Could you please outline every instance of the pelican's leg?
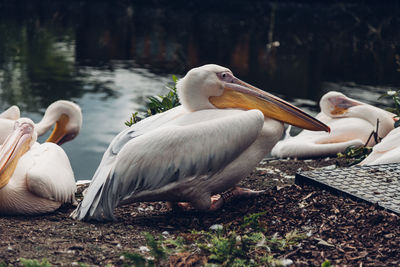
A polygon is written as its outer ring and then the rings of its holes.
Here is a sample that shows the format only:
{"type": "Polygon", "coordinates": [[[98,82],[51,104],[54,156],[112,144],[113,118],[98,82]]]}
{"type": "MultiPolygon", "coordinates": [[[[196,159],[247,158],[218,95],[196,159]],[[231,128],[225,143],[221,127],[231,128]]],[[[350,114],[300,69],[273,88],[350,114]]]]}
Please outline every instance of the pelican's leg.
{"type": "Polygon", "coordinates": [[[247,198],[256,197],[260,195],[264,192],[266,191],[263,190],[259,191],[255,191],[247,188],[235,187],[223,193],[215,195],[211,197],[211,204],[209,209],[210,211],[214,211],[219,209],[225,204],[230,202],[235,199],[240,198],[247,198]]]}
{"type": "Polygon", "coordinates": [[[187,211],[195,207],[201,210],[215,211],[220,209],[223,205],[230,202],[235,199],[240,198],[249,198],[256,197],[262,194],[264,190],[259,191],[255,191],[247,188],[235,187],[223,193],[211,196],[209,208],[205,209],[203,208],[207,201],[197,201],[199,203],[180,202],[166,202],[169,209],[181,211],[182,210],[187,211]]]}

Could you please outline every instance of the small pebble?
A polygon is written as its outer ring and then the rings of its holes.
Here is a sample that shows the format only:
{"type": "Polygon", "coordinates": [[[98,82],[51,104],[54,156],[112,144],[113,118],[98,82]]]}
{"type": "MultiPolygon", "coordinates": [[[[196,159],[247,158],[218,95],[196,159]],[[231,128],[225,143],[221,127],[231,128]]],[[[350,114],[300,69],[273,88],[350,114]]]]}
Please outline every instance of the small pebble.
{"type": "Polygon", "coordinates": [[[291,259],[282,259],[281,262],[282,266],[288,266],[294,263],[293,262],[291,259]]]}
{"type": "Polygon", "coordinates": [[[167,231],[163,231],[162,234],[164,236],[169,236],[169,232],[167,231]]]}
{"type": "Polygon", "coordinates": [[[139,249],[140,252],[143,253],[149,252],[151,250],[146,246],[140,246],[139,249]]]}
{"type": "Polygon", "coordinates": [[[223,228],[224,227],[220,224],[215,224],[209,227],[210,230],[217,230],[215,231],[219,230],[222,230],[223,228]]]}

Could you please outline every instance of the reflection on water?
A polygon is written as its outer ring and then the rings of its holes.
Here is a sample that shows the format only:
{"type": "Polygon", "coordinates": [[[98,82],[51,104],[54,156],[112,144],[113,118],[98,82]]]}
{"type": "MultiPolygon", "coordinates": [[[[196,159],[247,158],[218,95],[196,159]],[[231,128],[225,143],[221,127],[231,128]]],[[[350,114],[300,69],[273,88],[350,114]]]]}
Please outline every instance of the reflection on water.
{"type": "Polygon", "coordinates": [[[90,178],[105,148],[115,134],[125,127],[123,123],[132,111],[143,109],[144,100],[146,96],[165,92],[164,84],[169,81],[172,73],[182,75],[190,68],[207,63],[217,63],[231,68],[237,76],[258,86],[278,94],[316,113],[316,102],[324,92],[332,89],[342,91],[352,97],[376,104],[376,98],[388,88],[400,86],[400,67],[395,58],[400,54],[399,6],[396,2],[383,4],[322,4],[317,1],[310,3],[274,3],[266,1],[254,1],[251,5],[240,1],[181,1],[157,5],[150,1],[145,4],[135,4],[129,1],[102,1],[98,3],[87,1],[21,1],[0,2],[0,108],[4,109],[13,103],[21,107],[23,114],[38,121],[47,106],[56,99],[70,99],[81,105],[84,113],[84,124],[81,134],[74,142],[65,145],[78,179],[90,178]]]}

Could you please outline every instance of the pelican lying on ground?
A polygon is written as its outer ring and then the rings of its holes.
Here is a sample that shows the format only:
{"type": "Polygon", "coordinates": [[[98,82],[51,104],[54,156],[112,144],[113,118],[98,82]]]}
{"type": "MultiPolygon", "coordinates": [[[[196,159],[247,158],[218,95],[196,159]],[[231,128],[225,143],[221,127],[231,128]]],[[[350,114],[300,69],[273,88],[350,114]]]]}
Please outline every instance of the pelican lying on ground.
{"type": "Polygon", "coordinates": [[[48,143],[40,144],[36,143],[37,134],[34,128],[34,123],[28,119],[25,118],[15,121],[15,129],[7,138],[0,150],[0,214],[25,214],[29,215],[46,213],[56,210],[61,204],[74,201],[74,196],[76,189],[74,175],[67,156],[62,148],[53,143],[48,143]]]}
{"type": "Polygon", "coordinates": [[[325,123],[331,128],[331,134],[321,131],[313,132],[304,130],[294,137],[290,137],[288,133],[284,139],[278,142],[272,150],[271,155],[277,157],[295,157],[299,158],[316,157],[335,155],[339,152],[343,152],[347,147],[352,145],[357,147],[365,145],[370,146],[375,145],[378,140],[386,136],[394,127],[394,114],[378,108],[347,97],[341,93],[332,91],[326,94],[321,98],[320,103],[321,113],[318,114],[316,118],[325,123]],[[370,136],[372,132],[377,132],[376,136],[370,136]]]}
{"type": "Polygon", "coordinates": [[[400,128],[396,128],[390,132],[387,136],[383,138],[381,142],[373,147],[371,154],[361,162],[360,161],[359,165],[373,165],[391,163],[400,163],[400,128]]]}
{"type": "MultiPolygon", "coordinates": [[[[254,168],[280,138],[283,132],[283,122],[287,122],[303,128],[329,131],[328,127],[287,102],[237,79],[229,69],[215,65],[207,65],[190,70],[177,84],[178,97],[183,105],[145,119],[118,134],[107,149],[83,200],[70,216],[80,220],[108,220],[115,219],[113,212],[117,206],[140,201],[152,201],[189,202],[196,208],[202,210],[213,210],[219,207],[224,200],[220,198],[215,203],[211,203],[211,196],[232,188],[254,168]]],[[[250,195],[258,192],[237,188],[232,190],[231,194],[243,194],[250,195]]]]}
{"type": "Polygon", "coordinates": [[[20,118],[20,111],[18,107],[18,106],[13,105],[5,111],[0,114],[0,118],[3,119],[16,120],[20,118]]]}
{"type": "MultiPolygon", "coordinates": [[[[82,113],[80,107],[76,104],[70,101],[64,100],[60,100],[51,104],[47,109],[41,121],[35,125],[38,136],[45,134],[49,129],[55,125],[54,130],[46,141],[56,143],[60,145],[75,138],[79,132],[82,125],[82,113]]],[[[2,144],[6,138],[12,131],[16,120],[20,118],[20,112],[18,106],[12,106],[7,110],[0,114],[0,144],[2,144]]]]}

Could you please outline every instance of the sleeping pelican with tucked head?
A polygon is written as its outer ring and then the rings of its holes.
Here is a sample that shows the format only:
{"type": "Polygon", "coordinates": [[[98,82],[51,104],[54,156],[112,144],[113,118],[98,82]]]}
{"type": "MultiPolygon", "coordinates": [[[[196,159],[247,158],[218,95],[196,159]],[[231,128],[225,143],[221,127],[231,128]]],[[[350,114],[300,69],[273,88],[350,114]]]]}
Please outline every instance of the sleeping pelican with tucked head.
{"type": "MultiPolygon", "coordinates": [[[[80,107],[76,104],[70,101],[64,100],[58,100],[50,105],[47,109],[41,121],[35,125],[35,127],[38,137],[44,134],[54,126],[54,129],[46,142],[51,142],[56,143],[59,145],[71,140],[77,136],[82,126],[82,113],[80,107]]],[[[0,114],[0,145],[4,142],[6,138],[13,130],[15,121],[20,118],[20,112],[18,106],[13,106],[0,114]]]]}
{"type": "Polygon", "coordinates": [[[0,149],[0,214],[22,214],[29,215],[47,213],[55,210],[65,203],[74,201],[74,194],[76,190],[74,175],[67,156],[61,147],[53,143],[48,143],[40,144],[36,143],[37,134],[34,124],[30,119],[23,118],[16,121],[14,130],[6,139],[0,149]]]}
{"type": "Polygon", "coordinates": [[[339,92],[331,91],[326,94],[321,98],[320,103],[321,111],[316,118],[325,123],[331,128],[331,134],[321,131],[315,132],[304,130],[294,137],[290,137],[289,133],[282,141],[279,141],[271,151],[272,156],[284,158],[287,157],[300,158],[330,156],[344,151],[348,146],[374,146],[379,140],[387,135],[394,127],[394,114],[381,109],[350,98],[339,92]]]}
{"type": "Polygon", "coordinates": [[[211,196],[232,189],[229,193],[249,195],[257,192],[234,187],[240,180],[250,173],[280,138],[283,132],[283,121],[309,130],[330,131],[327,126],[281,99],[254,87],[236,78],[229,69],[216,65],[207,65],[190,70],[177,84],[178,97],[183,105],[145,119],[118,134],[111,143],[93,177],[85,197],[71,216],[80,220],[114,220],[114,209],[118,206],[140,201],[153,201],[188,202],[199,210],[216,210],[224,201],[224,197],[211,201],[211,196]]]}

